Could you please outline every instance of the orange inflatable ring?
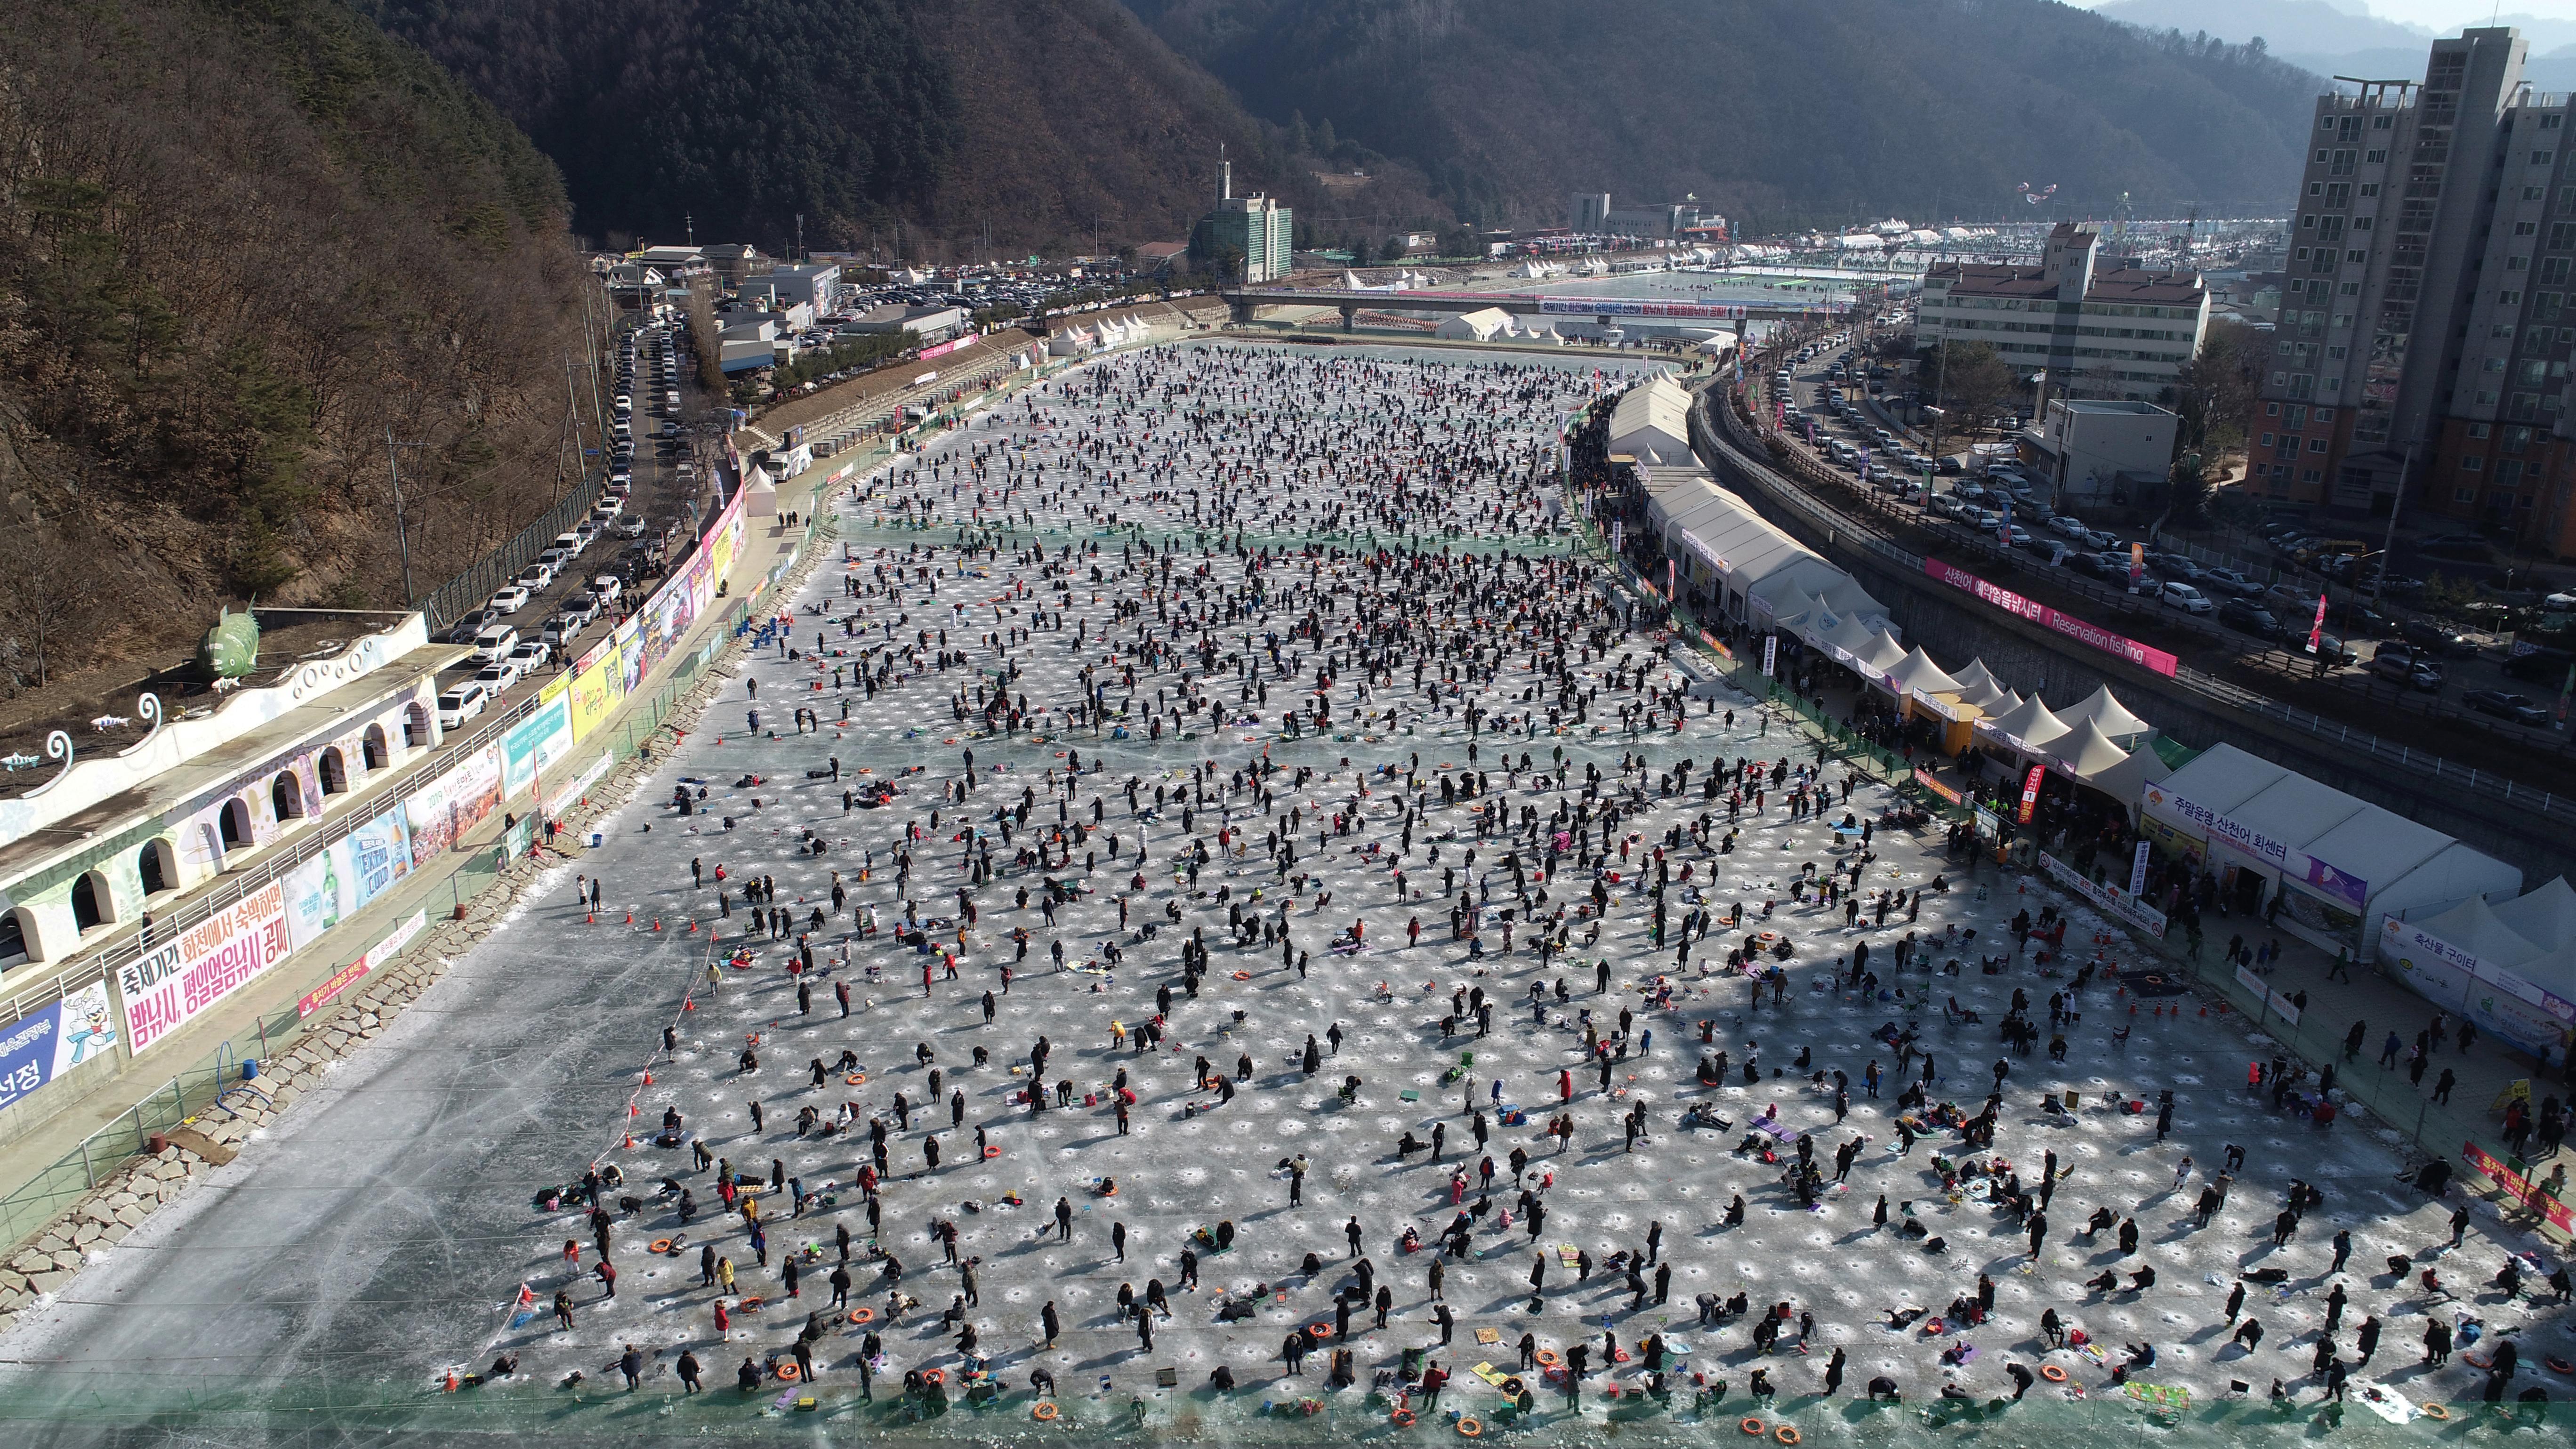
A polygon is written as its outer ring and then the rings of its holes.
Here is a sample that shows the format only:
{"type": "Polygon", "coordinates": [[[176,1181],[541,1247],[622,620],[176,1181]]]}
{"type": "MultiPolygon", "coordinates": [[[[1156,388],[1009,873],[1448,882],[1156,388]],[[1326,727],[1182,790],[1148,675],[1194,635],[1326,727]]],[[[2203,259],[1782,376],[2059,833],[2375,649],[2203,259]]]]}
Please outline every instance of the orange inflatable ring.
{"type": "Polygon", "coordinates": [[[1535,1358],[1538,1363],[1544,1367],[1556,1367],[1561,1361],[1561,1357],[1556,1351],[1548,1349],[1539,1349],[1536,1353],[1535,1358]]]}
{"type": "Polygon", "coordinates": [[[845,1083],[849,1085],[863,1085],[866,1079],[864,1073],[850,1073],[845,1078],[845,1083]]]}
{"type": "Polygon", "coordinates": [[[988,1159],[1000,1157],[1002,1149],[996,1145],[986,1145],[983,1156],[988,1159]]]}
{"type": "Polygon", "coordinates": [[[2439,1421],[2448,1420],[2452,1415],[2445,1404],[2427,1402],[2418,1407],[2423,1416],[2439,1421]]]}
{"type": "Polygon", "coordinates": [[[2043,1364],[2040,1371],[2043,1378],[2053,1383],[2061,1383],[2067,1381],[2068,1373],[2064,1368],[2055,1364],[2043,1364]]]}
{"type": "Polygon", "coordinates": [[[1801,1434],[1792,1426],[1784,1424],[1777,1427],[1774,1432],[1774,1438],[1782,1445],[1794,1446],[1801,1442],[1801,1434]]]}
{"type": "Polygon", "coordinates": [[[925,1383],[936,1384],[944,1382],[944,1371],[935,1368],[922,1370],[922,1378],[925,1383]]]}
{"type": "Polygon", "coordinates": [[[1397,1408],[1390,1414],[1390,1422],[1398,1427],[1411,1427],[1416,1421],[1415,1415],[1409,1409],[1397,1408]]]}
{"type": "Polygon", "coordinates": [[[1251,979],[1251,972],[1238,970],[1233,975],[1233,979],[1240,981],[1247,981],[1251,979]]]}
{"type": "Polygon", "coordinates": [[[654,1240],[650,1246],[650,1251],[657,1254],[668,1254],[672,1251],[673,1245],[672,1240],[668,1238],[654,1240]]]}
{"type": "Polygon", "coordinates": [[[1330,1339],[1335,1335],[1332,1324],[1319,1321],[1308,1326],[1307,1331],[1310,1338],[1319,1340],[1330,1339]]]}
{"type": "Polygon", "coordinates": [[[1762,1419],[1749,1416],[1740,1421],[1741,1432],[1750,1437],[1759,1437],[1765,1434],[1768,1427],[1762,1419]]]}
{"type": "Polygon", "coordinates": [[[875,1316],[872,1308],[860,1307],[850,1311],[847,1317],[847,1322],[854,1325],[863,1325],[873,1321],[875,1316]]]}
{"type": "Polygon", "coordinates": [[[757,1312],[764,1301],[761,1296],[750,1296],[739,1300],[733,1311],[737,1313],[746,1313],[757,1312]]]}
{"type": "Polygon", "coordinates": [[[775,1372],[780,1380],[786,1382],[796,1382],[802,1373],[799,1367],[794,1361],[783,1361],[776,1365],[775,1372]]]}
{"type": "Polygon", "coordinates": [[[1473,1418],[1463,1417],[1457,1421],[1456,1430],[1461,1436],[1470,1438],[1479,1437],[1483,1431],[1483,1427],[1479,1421],[1473,1418]]]}
{"type": "Polygon", "coordinates": [[[1059,1409],[1054,1402],[1040,1402],[1032,1407],[1032,1418],[1041,1422],[1053,1421],[1058,1417],[1059,1409]]]}

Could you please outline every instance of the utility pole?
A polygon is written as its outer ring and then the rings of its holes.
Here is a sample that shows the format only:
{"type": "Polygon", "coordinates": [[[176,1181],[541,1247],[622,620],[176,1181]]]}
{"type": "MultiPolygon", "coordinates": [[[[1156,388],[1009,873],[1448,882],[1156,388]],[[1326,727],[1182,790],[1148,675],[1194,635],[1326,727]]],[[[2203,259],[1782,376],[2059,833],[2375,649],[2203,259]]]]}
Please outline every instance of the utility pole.
{"type": "Polygon", "coordinates": [[[398,449],[403,446],[422,447],[422,443],[396,441],[388,424],[386,435],[403,589],[404,602],[407,608],[415,600],[407,538],[407,526],[398,470],[398,449]]]}
{"type": "Polygon", "coordinates": [[[684,234],[687,246],[694,247],[694,237],[693,214],[684,214],[684,234]]]}
{"type": "Polygon", "coordinates": [[[2372,603],[2379,601],[2389,569],[2390,552],[2393,546],[2393,534],[2402,505],[2404,490],[2417,444],[2411,441],[2402,460],[2396,493],[2393,498],[2379,559],[2379,576],[2371,591],[2372,603]]]}

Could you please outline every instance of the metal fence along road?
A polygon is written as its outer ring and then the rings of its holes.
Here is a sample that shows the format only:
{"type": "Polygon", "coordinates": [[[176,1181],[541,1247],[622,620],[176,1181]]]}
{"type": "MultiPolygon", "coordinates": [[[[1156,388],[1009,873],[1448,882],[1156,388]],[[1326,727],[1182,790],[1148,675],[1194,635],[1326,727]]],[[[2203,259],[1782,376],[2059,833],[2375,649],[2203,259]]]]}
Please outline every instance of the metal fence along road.
{"type": "MultiPolygon", "coordinates": [[[[1740,411],[1733,397],[1711,403],[1717,388],[1701,392],[1691,414],[1692,439],[1705,456],[1725,459],[1732,472],[1804,518],[1833,543],[1848,543],[1878,555],[1906,574],[1922,573],[1926,556],[1904,547],[1874,518],[1837,509],[1816,495],[1817,488],[1845,490],[1850,481],[1828,474],[1792,449],[1786,467],[1808,485],[1792,487],[1780,468],[1744,452],[1746,448],[1767,452],[1763,431],[1740,411]],[[1722,417],[1733,442],[1708,424],[1711,411],[1722,417]]],[[[2477,769],[2296,707],[2185,665],[2173,676],[2176,684],[2220,705],[2292,726],[2319,740],[2508,807],[2576,824],[2576,801],[2524,785],[2494,771],[2477,769]]],[[[2116,613],[2138,608],[2136,600],[2075,578],[2050,576],[2049,583],[2116,613]]],[[[2472,716],[2446,713],[2438,716],[2446,726],[2471,728],[2503,748],[2547,750],[2560,747],[2489,729],[2472,716]]],[[[1952,541],[1970,556],[2010,560],[2009,552],[1991,542],[1964,533],[1952,541]]],[[[1895,503],[1861,492],[1861,505],[1882,518],[1923,527],[1921,519],[1898,512],[1895,503]]]]}

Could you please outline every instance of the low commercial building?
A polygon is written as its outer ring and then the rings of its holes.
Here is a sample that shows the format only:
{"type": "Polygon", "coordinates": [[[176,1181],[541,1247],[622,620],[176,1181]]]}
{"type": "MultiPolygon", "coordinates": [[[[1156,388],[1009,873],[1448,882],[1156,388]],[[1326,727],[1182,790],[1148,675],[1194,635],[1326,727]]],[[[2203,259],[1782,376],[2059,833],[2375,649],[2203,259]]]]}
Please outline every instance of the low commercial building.
{"type": "Polygon", "coordinates": [[[971,315],[961,306],[913,306],[890,304],[874,308],[843,325],[841,331],[852,333],[913,332],[925,346],[945,341],[967,330],[971,324],[971,315]]]}
{"type": "Polygon", "coordinates": [[[2168,410],[2145,402],[2086,399],[2050,399],[2039,427],[2022,432],[2019,441],[2022,463],[2050,485],[2060,508],[2099,504],[2144,508],[2160,498],[2168,479],[2178,434],[2179,416],[2168,410]]]}
{"type": "Polygon", "coordinates": [[[841,268],[833,263],[773,268],[761,279],[782,302],[801,302],[810,307],[815,316],[831,312],[838,297],[841,268]]]}
{"type": "Polygon", "coordinates": [[[1953,262],[1936,264],[1926,272],[1918,313],[1917,337],[1926,347],[1952,340],[1988,343],[2018,374],[2044,373],[2051,393],[2155,402],[2177,383],[2182,368],[2198,353],[2211,304],[2207,288],[2198,273],[2098,265],[2099,229],[2088,223],[2062,223],[2053,229],[2038,267],[1953,262]]]}

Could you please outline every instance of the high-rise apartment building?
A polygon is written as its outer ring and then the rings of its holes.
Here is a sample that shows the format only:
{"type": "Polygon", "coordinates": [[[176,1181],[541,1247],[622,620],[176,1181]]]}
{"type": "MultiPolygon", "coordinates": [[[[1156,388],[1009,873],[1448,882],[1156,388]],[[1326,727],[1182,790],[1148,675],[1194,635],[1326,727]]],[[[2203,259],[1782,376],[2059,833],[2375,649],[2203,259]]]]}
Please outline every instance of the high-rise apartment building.
{"type": "Polygon", "coordinates": [[[2527,45],[2512,28],[2472,29],[2432,44],[2424,81],[2368,81],[2319,99],[2291,235],[2283,297],[2251,446],[2251,484],[2264,495],[2350,514],[2387,514],[2404,486],[2406,510],[2456,518],[2500,538],[2576,555],[2576,511],[2568,505],[2571,445],[2559,428],[2568,402],[2568,358],[2576,337],[2570,271],[2576,260],[2576,168],[2568,157],[2569,97],[2536,94],[2521,79],[2527,45]]]}
{"type": "Polygon", "coordinates": [[[1227,273],[1221,281],[1253,286],[1287,277],[1293,267],[1293,210],[1260,193],[1238,198],[1231,193],[1231,163],[1220,163],[1220,192],[1215,210],[1203,217],[1194,230],[1190,249],[1204,266],[1221,262],[1227,273]]]}

